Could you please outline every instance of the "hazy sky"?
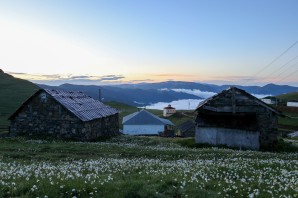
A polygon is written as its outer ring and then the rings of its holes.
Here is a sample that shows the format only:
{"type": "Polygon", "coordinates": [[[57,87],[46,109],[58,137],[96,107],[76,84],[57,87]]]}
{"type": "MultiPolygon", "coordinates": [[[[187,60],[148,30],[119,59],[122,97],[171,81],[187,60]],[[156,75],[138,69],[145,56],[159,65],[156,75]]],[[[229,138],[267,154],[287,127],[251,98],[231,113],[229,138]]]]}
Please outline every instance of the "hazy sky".
{"type": "Polygon", "coordinates": [[[85,84],[136,82],[149,82],[175,80],[253,85],[270,83],[298,85],[298,42],[298,4],[297,0],[186,0],[140,0],[136,1],[126,0],[37,0],[0,0],[0,69],[10,73],[15,76],[32,80],[37,82],[61,84],[65,82],[85,84]]]}

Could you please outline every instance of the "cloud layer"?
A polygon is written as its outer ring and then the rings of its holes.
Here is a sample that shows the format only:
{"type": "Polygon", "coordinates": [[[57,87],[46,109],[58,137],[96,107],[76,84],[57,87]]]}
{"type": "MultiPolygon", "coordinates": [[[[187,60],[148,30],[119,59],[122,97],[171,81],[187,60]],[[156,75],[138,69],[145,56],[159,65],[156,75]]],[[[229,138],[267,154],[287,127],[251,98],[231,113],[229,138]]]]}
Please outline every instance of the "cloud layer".
{"type": "Polygon", "coordinates": [[[148,109],[157,109],[161,110],[165,107],[169,105],[169,104],[178,110],[192,110],[196,109],[196,108],[200,102],[204,101],[203,100],[191,99],[183,99],[185,100],[180,100],[169,102],[171,103],[165,102],[159,102],[145,107],[148,109]]]}
{"type": "Polygon", "coordinates": [[[74,75],[70,74],[66,75],[54,74],[51,75],[37,74],[19,73],[17,72],[8,72],[9,74],[19,78],[23,78],[31,81],[35,83],[45,84],[54,85],[59,85],[64,83],[85,84],[90,84],[109,83],[113,83],[117,82],[118,83],[122,81],[120,80],[126,78],[122,75],[105,75],[101,76],[91,75],[74,75]]]}
{"type": "Polygon", "coordinates": [[[176,92],[180,92],[194,95],[205,99],[211,97],[216,94],[215,92],[211,92],[203,91],[196,89],[190,90],[192,89],[171,89],[176,92]]]}

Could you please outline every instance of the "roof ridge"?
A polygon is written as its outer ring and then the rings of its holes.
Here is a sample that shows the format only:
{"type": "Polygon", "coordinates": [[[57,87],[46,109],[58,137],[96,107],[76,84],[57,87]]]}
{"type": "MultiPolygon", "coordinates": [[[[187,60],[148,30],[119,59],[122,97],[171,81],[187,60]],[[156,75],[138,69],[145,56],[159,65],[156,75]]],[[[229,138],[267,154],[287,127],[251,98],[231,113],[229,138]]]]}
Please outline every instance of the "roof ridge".
{"type": "Polygon", "coordinates": [[[241,92],[247,96],[248,97],[252,98],[254,102],[255,102],[260,105],[272,111],[273,112],[277,113],[278,115],[282,115],[282,113],[270,106],[256,97],[242,89],[238,88],[234,86],[232,86],[220,92],[215,95],[208,98],[203,101],[197,106],[196,110],[205,105],[207,102],[217,98],[218,97],[223,94],[231,90],[232,89],[237,90],[241,92]]]}

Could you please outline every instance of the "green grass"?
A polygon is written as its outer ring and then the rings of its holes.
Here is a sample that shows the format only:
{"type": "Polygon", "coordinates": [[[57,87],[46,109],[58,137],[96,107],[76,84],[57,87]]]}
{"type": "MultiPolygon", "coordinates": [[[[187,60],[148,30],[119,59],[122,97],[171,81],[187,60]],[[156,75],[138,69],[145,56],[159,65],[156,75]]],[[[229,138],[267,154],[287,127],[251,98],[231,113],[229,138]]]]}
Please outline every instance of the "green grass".
{"type": "Polygon", "coordinates": [[[0,139],[0,197],[70,197],[74,196],[81,197],[243,197],[253,196],[264,197],[270,197],[293,196],[297,194],[298,164],[298,153],[272,153],[249,151],[238,151],[229,149],[207,148],[191,148],[193,139],[148,137],[119,136],[100,142],[91,143],[73,142],[65,142],[54,140],[33,140],[22,138],[10,138],[0,139]]]}
{"type": "MultiPolygon", "coordinates": [[[[281,127],[285,127],[285,128],[294,130],[298,130],[298,117],[287,117],[285,118],[279,118],[279,124],[281,127]]],[[[295,116],[297,116],[296,114],[295,116]]]]}
{"type": "Polygon", "coordinates": [[[15,78],[7,74],[3,73],[0,71],[0,105],[0,125],[4,125],[7,126],[9,125],[8,117],[25,101],[34,93],[39,89],[36,85],[28,81],[20,79],[15,78]]]}
{"type": "Polygon", "coordinates": [[[113,101],[110,102],[105,102],[105,104],[117,109],[120,111],[119,116],[119,124],[120,128],[123,128],[122,121],[123,117],[125,117],[125,116],[133,113],[139,110],[137,109],[139,108],[132,106],[121,103],[113,101]]]}
{"type": "Polygon", "coordinates": [[[291,131],[296,130],[298,130],[298,108],[292,107],[281,106],[277,106],[277,109],[283,113],[287,117],[279,117],[278,120],[279,128],[285,130],[291,131]]]}
{"type": "Polygon", "coordinates": [[[277,96],[276,97],[280,99],[285,101],[294,100],[298,100],[298,92],[292,92],[290,93],[284,94],[277,96]]]}

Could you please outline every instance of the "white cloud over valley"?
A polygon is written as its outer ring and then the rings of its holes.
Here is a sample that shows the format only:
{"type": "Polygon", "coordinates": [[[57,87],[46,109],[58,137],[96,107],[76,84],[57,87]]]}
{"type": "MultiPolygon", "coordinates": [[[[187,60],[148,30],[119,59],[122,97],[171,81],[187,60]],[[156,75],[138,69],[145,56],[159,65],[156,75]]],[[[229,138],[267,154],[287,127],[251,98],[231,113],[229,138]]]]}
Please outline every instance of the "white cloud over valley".
{"type": "Polygon", "coordinates": [[[157,109],[162,110],[162,109],[170,104],[170,105],[178,110],[192,110],[196,109],[196,108],[200,102],[204,101],[203,100],[195,99],[182,99],[184,100],[180,100],[169,102],[159,102],[145,107],[148,109],[157,109]]]}
{"type": "Polygon", "coordinates": [[[211,97],[216,94],[218,94],[214,92],[202,91],[198,89],[192,89],[194,90],[190,89],[171,89],[176,92],[180,92],[194,95],[205,99],[211,97]]]}

